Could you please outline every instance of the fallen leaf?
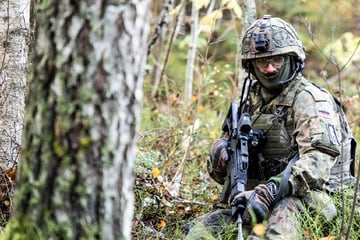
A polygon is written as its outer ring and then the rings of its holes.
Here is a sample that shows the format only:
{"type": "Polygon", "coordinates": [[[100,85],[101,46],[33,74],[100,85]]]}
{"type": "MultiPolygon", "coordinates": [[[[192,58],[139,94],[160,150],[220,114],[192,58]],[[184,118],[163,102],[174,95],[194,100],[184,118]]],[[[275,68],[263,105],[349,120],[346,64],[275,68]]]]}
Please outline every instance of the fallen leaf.
{"type": "Polygon", "coordinates": [[[157,225],[158,229],[164,228],[166,226],[166,222],[164,220],[160,220],[157,225]]]}
{"type": "Polygon", "coordinates": [[[218,137],[217,132],[218,131],[213,130],[211,131],[210,132],[210,139],[213,140],[214,140],[218,137]]]}
{"type": "Polygon", "coordinates": [[[194,117],[192,115],[188,115],[186,121],[187,119],[187,123],[191,124],[194,123],[194,117]]]}
{"type": "Polygon", "coordinates": [[[152,173],[154,179],[156,179],[160,174],[160,170],[157,168],[153,168],[152,173]]]}
{"type": "Polygon", "coordinates": [[[213,201],[218,201],[219,200],[219,196],[217,194],[210,197],[212,198],[209,198],[213,201]]]}
{"type": "Polygon", "coordinates": [[[6,169],[6,174],[7,174],[13,182],[15,180],[16,172],[16,168],[12,168],[7,170],[6,169]]]}
{"type": "Polygon", "coordinates": [[[170,95],[168,99],[168,100],[171,105],[174,105],[178,100],[178,95],[174,93],[170,95]]]}
{"type": "Polygon", "coordinates": [[[199,105],[197,109],[199,113],[201,113],[205,111],[205,109],[203,105],[199,105]]]}
{"type": "Polygon", "coordinates": [[[197,101],[197,97],[195,96],[191,96],[191,102],[193,103],[197,101]]]}
{"type": "Polygon", "coordinates": [[[323,238],[319,238],[316,240],[334,240],[337,238],[334,236],[328,236],[323,238]]]}
{"type": "Polygon", "coordinates": [[[253,231],[256,235],[257,236],[263,236],[265,233],[265,228],[264,224],[260,223],[258,224],[257,224],[253,227],[253,231]]]}

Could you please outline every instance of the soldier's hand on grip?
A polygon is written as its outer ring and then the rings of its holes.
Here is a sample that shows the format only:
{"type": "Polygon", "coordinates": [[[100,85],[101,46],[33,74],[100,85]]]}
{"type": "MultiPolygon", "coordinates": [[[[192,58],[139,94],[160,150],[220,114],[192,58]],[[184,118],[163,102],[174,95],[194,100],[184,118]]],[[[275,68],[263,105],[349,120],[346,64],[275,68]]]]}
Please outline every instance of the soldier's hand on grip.
{"type": "Polygon", "coordinates": [[[269,211],[269,209],[275,198],[274,194],[270,190],[265,184],[259,184],[254,190],[242,192],[235,196],[231,204],[232,206],[237,208],[236,214],[241,212],[244,222],[250,222],[250,210],[254,213],[256,217],[256,222],[259,223],[263,221],[266,215],[269,211]]]}

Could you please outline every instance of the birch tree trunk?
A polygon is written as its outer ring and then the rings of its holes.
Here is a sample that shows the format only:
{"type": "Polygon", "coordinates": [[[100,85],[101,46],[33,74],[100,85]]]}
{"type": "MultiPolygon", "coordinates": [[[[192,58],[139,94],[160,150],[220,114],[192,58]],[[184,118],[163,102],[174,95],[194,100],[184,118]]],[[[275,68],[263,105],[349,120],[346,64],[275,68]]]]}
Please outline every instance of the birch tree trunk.
{"type": "Polygon", "coordinates": [[[185,83],[184,100],[186,105],[191,103],[192,90],[194,74],[195,61],[196,59],[197,41],[199,33],[199,10],[194,2],[193,4],[192,2],[191,23],[191,39],[188,53],[187,58],[187,62],[185,78],[185,83]]]}
{"type": "Polygon", "coordinates": [[[28,49],[29,25],[30,0],[7,0],[0,2],[0,37],[1,41],[0,54],[0,164],[6,168],[12,168],[16,167],[19,157],[24,116],[24,106],[26,82],[28,49]]]}
{"type": "Polygon", "coordinates": [[[29,92],[27,100],[22,155],[16,189],[14,214],[6,229],[6,239],[130,239],[133,210],[133,168],[135,157],[135,143],[137,128],[140,116],[140,106],[147,48],[146,43],[149,30],[149,18],[150,0],[114,1],[71,1],[43,0],[38,3],[36,38],[31,73],[29,79],[29,92]]]}

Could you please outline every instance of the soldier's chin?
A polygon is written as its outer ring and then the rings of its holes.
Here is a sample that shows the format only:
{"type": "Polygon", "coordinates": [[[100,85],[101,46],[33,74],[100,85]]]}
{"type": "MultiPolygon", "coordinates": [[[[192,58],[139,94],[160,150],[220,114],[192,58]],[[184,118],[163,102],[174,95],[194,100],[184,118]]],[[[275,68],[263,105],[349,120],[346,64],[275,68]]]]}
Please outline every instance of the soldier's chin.
{"type": "Polygon", "coordinates": [[[273,79],[273,80],[268,79],[265,81],[266,80],[261,80],[261,81],[259,80],[260,84],[266,89],[269,90],[277,90],[281,88],[282,87],[282,83],[281,85],[277,80],[273,79]]]}
{"type": "Polygon", "coordinates": [[[273,73],[263,74],[264,76],[270,79],[272,78],[276,78],[278,74],[278,72],[273,73]]]}
{"type": "Polygon", "coordinates": [[[262,86],[270,93],[279,93],[282,89],[283,91],[284,86],[283,85],[278,83],[273,83],[275,84],[267,84],[262,86]]]}

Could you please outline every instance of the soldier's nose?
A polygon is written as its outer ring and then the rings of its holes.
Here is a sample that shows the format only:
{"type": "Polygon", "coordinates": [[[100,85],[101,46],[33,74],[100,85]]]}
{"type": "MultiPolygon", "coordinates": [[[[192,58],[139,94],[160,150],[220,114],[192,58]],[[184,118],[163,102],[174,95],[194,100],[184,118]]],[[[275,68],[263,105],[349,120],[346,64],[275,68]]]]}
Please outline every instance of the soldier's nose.
{"type": "Polygon", "coordinates": [[[266,74],[269,74],[277,72],[277,69],[269,62],[264,70],[265,75],[266,74]]]}

